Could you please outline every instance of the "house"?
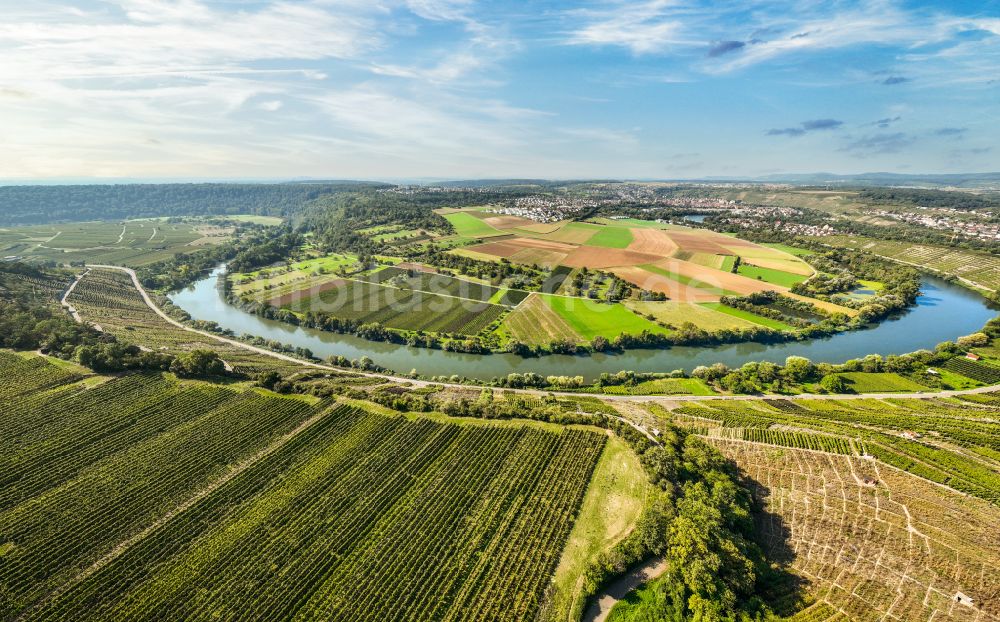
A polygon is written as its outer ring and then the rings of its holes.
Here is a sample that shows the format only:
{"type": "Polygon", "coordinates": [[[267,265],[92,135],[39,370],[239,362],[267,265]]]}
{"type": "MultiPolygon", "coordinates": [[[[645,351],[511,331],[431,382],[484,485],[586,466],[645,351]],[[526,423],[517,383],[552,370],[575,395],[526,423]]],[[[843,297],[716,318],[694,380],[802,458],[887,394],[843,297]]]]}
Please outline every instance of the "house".
{"type": "Polygon", "coordinates": [[[977,354],[970,352],[965,353],[965,358],[974,361],[978,361],[982,358],[977,354]]]}
{"type": "Polygon", "coordinates": [[[957,603],[970,607],[974,605],[973,599],[969,596],[959,591],[960,592],[956,592],[954,599],[957,603]]]}
{"type": "Polygon", "coordinates": [[[940,376],[940,371],[939,373],[936,369],[930,368],[929,367],[926,371],[926,375],[940,376]]]}

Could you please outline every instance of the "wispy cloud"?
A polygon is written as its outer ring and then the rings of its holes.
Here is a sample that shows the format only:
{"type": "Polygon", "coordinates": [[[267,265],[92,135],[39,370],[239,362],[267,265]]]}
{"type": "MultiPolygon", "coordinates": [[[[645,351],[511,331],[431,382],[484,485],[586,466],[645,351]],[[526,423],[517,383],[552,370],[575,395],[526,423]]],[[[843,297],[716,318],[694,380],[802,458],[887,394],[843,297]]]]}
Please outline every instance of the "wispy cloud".
{"type": "Polygon", "coordinates": [[[568,43],[579,45],[618,46],[626,48],[634,54],[639,55],[662,52],[679,43],[692,43],[691,39],[684,36],[684,22],[677,18],[673,10],[677,4],[672,0],[648,0],[644,2],[615,2],[600,10],[580,10],[574,12],[585,20],[586,24],[569,34],[568,43]]]}
{"type": "Polygon", "coordinates": [[[768,130],[765,134],[769,136],[790,136],[794,137],[801,136],[809,132],[820,130],[833,130],[841,127],[844,123],[840,120],[825,118],[827,119],[819,119],[803,121],[797,127],[775,128],[768,130]]]}
{"type": "Polygon", "coordinates": [[[729,53],[737,51],[745,47],[748,44],[744,41],[730,40],[714,43],[709,49],[707,55],[714,58],[729,53]]]}
{"type": "Polygon", "coordinates": [[[870,124],[877,127],[881,129],[885,129],[896,123],[902,119],[902,117],[898,115],[893,117],[886,117],[875,121],[870,124]]]}
{"type": "Polygon", "coordinates": [[[847,143],[841,150],[852,154],[857,157],[870,157],[875,155],[899,153],[912,146],[917,141],[914,137],[902,132],[894,132],[869,135],[854,139],[847,143]]]}
{"type": "MultiPolygon", "coordinates": [[[[577,25],[568,33],[566,43],[601,46],[621,46],[636,55],[687,54],[692,64],[698,64],[691,50],[701,47],[709,61],[698,65],[708,73],[727,73],[767,62],[783,60],[796,61],[806,54],[865,46],[901,46],[917,51],[948,43],[958,43],[956,36],[969,30],[1000,35],[1000,19],[988,18],[974,19],[951,16],[944,11],[932,12],[909,9],[897,0],[846,0],[834,3],[804,2],[800,0],[749,0],[737,3],[720,3],[703,0],[687,3],[665,0],[648,0],[641,2],[607,0],[598,8],[568,12],[577,25]]],[[[881,80],[885,85],[897,85],[913,80],[909,76],[893,75],[881,80]]]]}

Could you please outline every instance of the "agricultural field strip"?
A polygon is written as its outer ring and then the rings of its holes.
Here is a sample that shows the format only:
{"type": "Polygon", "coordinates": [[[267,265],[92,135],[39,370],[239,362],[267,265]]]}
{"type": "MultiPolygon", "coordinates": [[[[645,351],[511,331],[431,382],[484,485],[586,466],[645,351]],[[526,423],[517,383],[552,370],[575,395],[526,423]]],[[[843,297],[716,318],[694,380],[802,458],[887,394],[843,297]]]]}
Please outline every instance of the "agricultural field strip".
{"type": "MultiPolygon", "coordinates": [[[[107,269],[124,272],[130,276],[134,286],[149,308],[167,322],[179,329],[207,337],[218,342],[224,343],[267,356],[308,367],[338,372],[343,370],[327,365],[297,358],[261,348],[239,341],[189,327],[169,316],[158,307],[140,283],[134,270],[118,266],[87,264],[93,268],[107,269]]],[[[833,400],[845,400],[883,398],[900,398],[923,399],[938,397],[950,397],[994,393],[1000,390],[1000,384],[969,389],[908,394],[893,393],[856,395],[852,394],[825,395],[805,394],[778,397],[777,399],[796,400],[824,399],[833,400]]],[[[695,396],[673,396],[668,399],[661,396],[632,396],[594,395],[602,399],[612,401],[620,400],[631,401],[695,401],[714,400],[741,401],[760,400],[760,396],[738,395],[695,396]]],[[[401,383],[409,383],[413,386],[442,386],[456,388],[467,388],[479,385],[467,385],[417,380],[389,374],[379,374],[367,372],[351,372],[364,377],[380,378],[390,382],[401,383]]],[[[551,394],[568,397],[579,397],[580,393],[518,389],[514,390],[520,393],[543,396],[551,394]]]]}

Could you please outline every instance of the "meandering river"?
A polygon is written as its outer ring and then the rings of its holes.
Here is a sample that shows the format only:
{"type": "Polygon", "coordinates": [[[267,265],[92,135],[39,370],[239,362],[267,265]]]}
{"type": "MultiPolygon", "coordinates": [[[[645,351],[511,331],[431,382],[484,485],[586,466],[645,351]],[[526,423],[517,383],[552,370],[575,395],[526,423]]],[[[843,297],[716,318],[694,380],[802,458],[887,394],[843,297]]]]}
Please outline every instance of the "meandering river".
{"type": "Polygon", "coordinates": [[[871,354],[901,354],[924,348],[932,349],[937,343],[975,332],[997,314],[982,297],[961,287],[933,277],[925,277],[916,307],[898,317],[887,320],[869,329],[843,333],[824,339],[776,344],[745,343],[705,347],[680,346],[658,350],[632,350],[622,353],[573,356],[560,354],[527,359],[511,354],[466,354],[368,341],[351,335],[343,335],[295,326],[259,317],[228,304],[216,286],[222,270],[218,269],[209,276],[169,296],[174,303],[188,312],[194,319],[213,321],[237,334],[246,333],[309,349],[319,357],[341,355],[353,360],[366,355],[378,364],[401,373],[415,369],[423,375],[459,375],[471,378],[488,379],[513,372],[534,372],[544,375],[580,375],[590,382],[602,373],[629,370],[644,372],[666,372],[719,362],[735,367],[749,361],[783,362],[790,355],[805,356],[816,362],[837,363],[871,354]]]}

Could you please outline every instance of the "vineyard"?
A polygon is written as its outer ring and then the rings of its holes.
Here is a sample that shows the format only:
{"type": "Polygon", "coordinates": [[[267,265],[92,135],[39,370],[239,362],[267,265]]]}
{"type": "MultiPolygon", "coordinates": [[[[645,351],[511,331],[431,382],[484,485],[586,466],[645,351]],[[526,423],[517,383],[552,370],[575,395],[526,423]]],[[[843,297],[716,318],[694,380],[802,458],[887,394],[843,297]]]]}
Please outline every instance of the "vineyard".
{"type": "Polygon", "coordinates": [[[996,527],[997,506],[965,496],[886,467],[871,459],[715,438],[710,442],[742,468],[764,509],[755,521],[772,554],[790,561],[793,571],[806,581],[805,590],[816,603],[790,618],[788,622],[911,620],[1000,620],[1000,543],[996,527]],[[969,601],[959,600],[959,594],[969,597],[969,601]]]}
{"type": "Polygon", "coordinates": [[[17,257],[63,262],[87,262],[139,266],[170,258],[179,253],[195,252],[206,246],[223,242],[232,234],[232,229],[212,226],[203,221],[170,222],[152,219],[123,221],[70,223],[11,228],[0,231],[0,256],[13,255],[17,257]]]}
{"type": "Polygon", "coordinates": [[[882,256],[910,263],[915,263],[944,274],[953,275],[971,281],[984,288],[991,290],[1000,290],[1000,258],[984,253],[968,250],[948,247],[860,237],[833,236],[822,239],[824,243],[853,248],[863,249],[882,256]]]}
{"type": "Polygon", "coordinates": [[[1000,368],[989,364],[974,361],[961,357],[954,357],[946,362],[944,366],[947,369],[987,385],[1000,384],[1000,368]]]}
{"type": "MultiPolygon", "coordinates": [[[[485,296],[485,299],[462,298],[449,293],[436,293],[438,288],[427,290],[413,289],[367,281],[339,279],[324,286],[289,292],[268,300],[272,305],[284,307],[298,313],[323,313],[342,319],[353,320],[363,324],[376,322],[395,329],[476,335],[502,316],[506,307],[485,302],[499,291],[478,284],[452,279],[446,282],[444,289],[460,290],[470,295],[485,296]]],[[[387,268],[369,277],[376,279],[384,272],[397,269],[387,268]]],[[[415,281],[430,275],[422,275],[409,280],[415,281]]],[[[427,283],[415,283],[430,287],[427,283]]],[[[387,282],[394,277],[385,277],[387,282]]],[[[405,278],[406,271],[400,271],[405,278]]]]}
{"type": "Polygon", "coordinates": [[[77,309],[84,321],[97,326],[127,343],[131,343],[154,350],[175,354],[196,349],[213,349],[238,373],[253,375],[262,371],[273,370],[290,373],[303,369],[302,365],[255,353],[245,349],[177,328],[157,315],[146,305],[127,274],[116,270],[92,269],[79,283],[68,300],[77,309]]]}
{"type": "Polygon", "coordinates": [[[846,401],[814,399],[794,402],[787,400],[721,401],[682,405],[669,412],[653,405],[654,414],[679,424],[697,428],[699,432],[717,438],[740,439],[775,445],[859,456],[866,455],[923,478],[996,503],[1000,501],[1000,406],[995,402],[983,401],[973,402],[952,398],[936,399],[865,399],[846,401]]]}
{"type": "MultiPolygon", "coordinates": [[[[606,439],[604,435],[582,430],[555,431],[522,426],[461,425],[369,413],[359,408],[175,380],[157,374],[82,379],[71,372],[48,371],[47,388],[25,391],[5,416],[6,433],[0,440],[0,618],[35,620],[207,619],[520,620],[533,617],[557,565],[606,439]]],[[[5,388],[51,364],[3,352],[0,356],[5,388]]]]}

